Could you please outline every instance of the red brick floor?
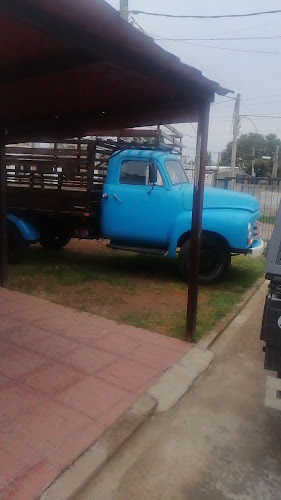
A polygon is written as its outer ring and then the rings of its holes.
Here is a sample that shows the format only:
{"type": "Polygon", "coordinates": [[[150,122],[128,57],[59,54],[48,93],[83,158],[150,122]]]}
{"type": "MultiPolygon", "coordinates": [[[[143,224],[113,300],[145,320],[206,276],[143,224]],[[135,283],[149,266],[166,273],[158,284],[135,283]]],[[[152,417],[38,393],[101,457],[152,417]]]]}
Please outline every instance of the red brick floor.
{"type": "Polygon", "coordinates": [[[105,429],[114,423],[120,416],[160,375],[167,367],[178,359],[191,346],[183,342],[85,313],[78,312],[37,298],[0,288],[0,500],[34,500],[52,482],[57,475],[98,439],[105,429]]]}

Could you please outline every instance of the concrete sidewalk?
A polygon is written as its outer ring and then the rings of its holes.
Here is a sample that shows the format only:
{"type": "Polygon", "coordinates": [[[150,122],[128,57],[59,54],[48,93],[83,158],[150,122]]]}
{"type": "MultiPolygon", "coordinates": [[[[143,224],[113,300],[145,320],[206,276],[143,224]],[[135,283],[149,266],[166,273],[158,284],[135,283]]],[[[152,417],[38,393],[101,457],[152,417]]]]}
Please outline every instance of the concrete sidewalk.
{"type": "Polygon", "coordinates": [[[0,288],[0,500],[32,500],[37,498],[53,480],[104,434],[118,419],[159,377],[171,365],[192,347],[186,343],[85,313],[78,312],[40,299],[0,288]]]}

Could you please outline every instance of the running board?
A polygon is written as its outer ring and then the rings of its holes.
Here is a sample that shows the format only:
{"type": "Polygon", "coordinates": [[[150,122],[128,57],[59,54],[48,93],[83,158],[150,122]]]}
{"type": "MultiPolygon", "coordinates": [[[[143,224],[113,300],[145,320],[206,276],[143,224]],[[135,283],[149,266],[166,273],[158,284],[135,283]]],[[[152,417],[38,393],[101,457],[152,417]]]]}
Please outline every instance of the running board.
{"type": "Polygon", "coordinates": [[[112,243],[105,245],[109,248],[116,249],[133,252],[155,255],[163,255],[165,254],[167,250],[154,248],[144,247],[136,247],[132,246],[122,245],[112,243]]]}

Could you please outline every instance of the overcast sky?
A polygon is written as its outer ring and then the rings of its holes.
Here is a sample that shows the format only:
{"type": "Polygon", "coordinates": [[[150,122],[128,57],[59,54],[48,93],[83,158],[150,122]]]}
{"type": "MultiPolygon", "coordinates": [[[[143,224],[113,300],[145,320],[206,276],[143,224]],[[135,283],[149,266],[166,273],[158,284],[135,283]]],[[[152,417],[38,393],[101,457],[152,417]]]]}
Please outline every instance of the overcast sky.
{"type": "MultiPolygon", "coordinates": [[[[238,93],[242,95],[241,114],[281,116],[281,38],[268,40],[214,41],[191,40],[187,43],[171,41],[156,41],[162,47],[178,56],[183,62],[193,66],[202,71],[203,75],[238,93]],[[223,47],[237,51],[204,47],[192,44],[211,45],[215,47],[223,47]],[[255,51],[276,52],[280,54],[254,53],[241,51],[255,51]]],[[[281,36],[281,14],[276,14],[244,18],[204,20],[188,19],[176,19],[138,15],[133,16],[144,31],[156,37],[177,38],[208,38],[281,36]]],[[[129,10],[138,10],[178,14],[208,15],[245,13],[281,9],[281,0],[236,0],[199,0],[191,2],[179,0],[134,0],[129,0],[129,10]]],[[[217,152],[223,150],[232,137],[233,100],[219,104],[228,98],[217,96],[216,103],[212,105],[211,112],[208,149],[212,152],[213,160],[216,160],[217,152]]],[[[240,134],[258,131],[264,135],[272,132],[281,138],[281,119],[250,117],[254,124],[245,118],[241,120],[240,134]]],[[[194,154],[194,140],[185,136],[186,154],[193,158],[194,154]]],[[[177,127],[186,134],[194,135],[194,131],[189,124],[177,127]]],[[[106,0],[114,8],[119,9],[119,0],[106,0]]]]}

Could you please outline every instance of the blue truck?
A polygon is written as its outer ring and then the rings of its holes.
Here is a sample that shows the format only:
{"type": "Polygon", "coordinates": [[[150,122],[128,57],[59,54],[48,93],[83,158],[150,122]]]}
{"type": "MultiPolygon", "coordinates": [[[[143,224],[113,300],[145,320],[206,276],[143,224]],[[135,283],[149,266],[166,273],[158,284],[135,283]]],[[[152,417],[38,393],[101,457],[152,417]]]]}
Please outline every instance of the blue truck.
{"type": "MultiPolygon", "coordinates": [[[[85,139],[58,144],[48,147],[8,146],[6,154],[8,193],[8,256],[11,263],[19,262],[23,257],[29,245],[37,243],[48,249],[60,249],[67,245],[71,238],[88,239],[106,239],[110,248],[158,255],[167,254],[169,259],[178,255],[178,267],[183,280],[188,279],[190,237],[192,213],[193,187],[188,180],[178,155],[160,148],[136,146],[129,149],[109,141],[91,140],[85,139]]],[[[253,196],[214,188],[206,188],[204,195],[199,283],[208,284],[218,282],[228,269],[233,255],[251,253],[253,257],[263,254],[264,245],[259,233],[259,204],[253,196]]]]}

